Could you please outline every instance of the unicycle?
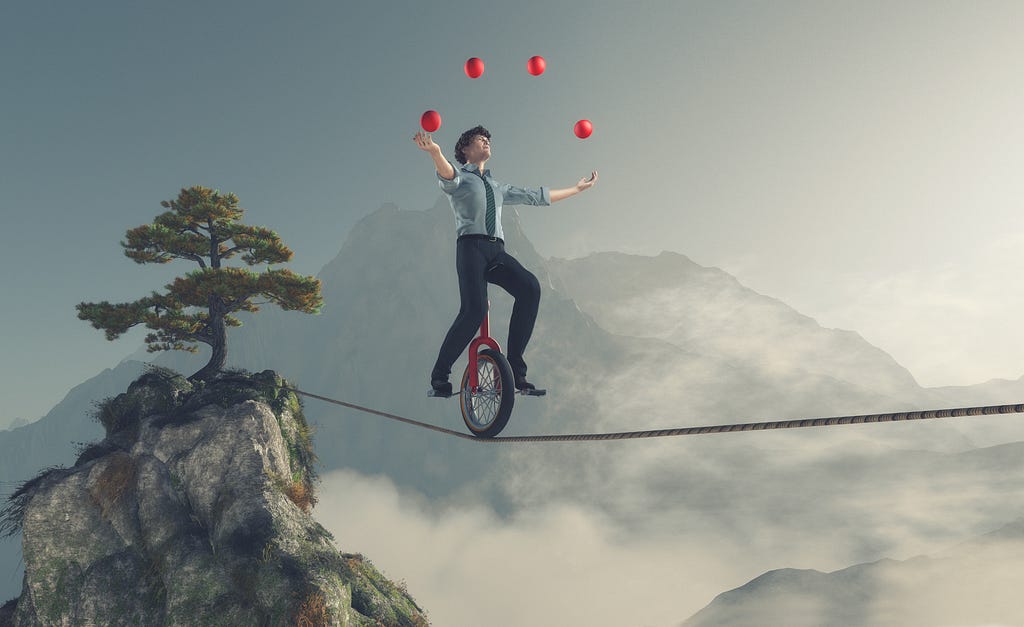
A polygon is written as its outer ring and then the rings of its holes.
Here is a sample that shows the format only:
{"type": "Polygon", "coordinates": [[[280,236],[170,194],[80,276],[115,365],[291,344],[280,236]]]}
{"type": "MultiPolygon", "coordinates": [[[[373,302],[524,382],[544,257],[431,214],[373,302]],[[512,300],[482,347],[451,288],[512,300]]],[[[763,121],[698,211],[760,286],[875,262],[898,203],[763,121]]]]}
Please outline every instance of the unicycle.
{"type": "Polygon", "coordinates": [[[489,312],[481,323],[480,334],[470,344],[468,357],[469,361],[462,379],[459,397],[464,422],[473,434],[479,437],[490,438],[501,432],[506,425],[513,411],[515,392],[513,372],[497,341],[489,335],[489,312]]]}

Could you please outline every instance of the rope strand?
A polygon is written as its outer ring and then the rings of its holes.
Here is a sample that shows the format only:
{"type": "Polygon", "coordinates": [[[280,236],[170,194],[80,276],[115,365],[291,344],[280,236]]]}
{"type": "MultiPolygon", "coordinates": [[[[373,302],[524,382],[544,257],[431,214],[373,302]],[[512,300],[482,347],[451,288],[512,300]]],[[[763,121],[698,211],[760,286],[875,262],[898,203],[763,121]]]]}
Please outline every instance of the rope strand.
{"type": "Polygon", "coordinates": [[[1024,404],[987,406],[860,415],[702,426],[606,433],[518,436],[484,438],[346,402],[306,392],[293,387],[285,387],[294,393],[370,414],[467,440],[484,443],[566,442],[601,441],[653,438],[783,429],[936,419],[955,417],[1024,413],[1024,404]]]}

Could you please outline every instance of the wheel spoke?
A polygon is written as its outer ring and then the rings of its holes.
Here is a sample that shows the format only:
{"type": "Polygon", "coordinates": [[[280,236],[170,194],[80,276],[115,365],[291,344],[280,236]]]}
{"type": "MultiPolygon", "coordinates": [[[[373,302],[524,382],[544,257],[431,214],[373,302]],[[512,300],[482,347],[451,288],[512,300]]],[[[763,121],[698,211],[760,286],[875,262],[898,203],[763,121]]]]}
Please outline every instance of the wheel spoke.
{"type": "Polygon", "coordinates": [[[477,369],[476,376],[478,383],[476,389],[471,389],[468,384],[469,378],[468,373],[465,379],[462,401],[464,417],[473,430],[479,432],[485,432],[493,429],[505,405],[511,402],[512,398],[506,398],[502,395],[507,393],[502,382],[502,375],[504,371],[492,355],[479,354],[477,361],[477,369]]]}

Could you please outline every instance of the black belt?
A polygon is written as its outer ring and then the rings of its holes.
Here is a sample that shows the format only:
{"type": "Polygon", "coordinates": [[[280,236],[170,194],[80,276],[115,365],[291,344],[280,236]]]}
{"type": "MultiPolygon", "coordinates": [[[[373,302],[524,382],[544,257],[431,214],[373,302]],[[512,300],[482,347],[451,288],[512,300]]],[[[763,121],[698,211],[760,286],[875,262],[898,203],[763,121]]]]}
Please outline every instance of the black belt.
{"type": "Polygon", "coordinates": [[[477,239],[487,241],[493,243],[499,243],[504,244],[504,242],[501,238],[493,237],[483,234],[466,234],[458,237],[458,241],[470,239],[477,239]]]}

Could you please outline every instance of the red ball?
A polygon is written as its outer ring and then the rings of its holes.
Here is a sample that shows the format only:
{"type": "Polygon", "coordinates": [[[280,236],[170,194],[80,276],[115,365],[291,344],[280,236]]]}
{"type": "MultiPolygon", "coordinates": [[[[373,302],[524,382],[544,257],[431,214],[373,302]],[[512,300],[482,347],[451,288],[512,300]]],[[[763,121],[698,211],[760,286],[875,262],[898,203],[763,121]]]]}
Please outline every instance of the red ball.
{"type": "Polygon", "coordinates": [[[529,74],[536,76],[542,74],[546,68],[546,62],[544,58],[540,56],[533,56],[528,60],[527,67],[529,74]]]}
{"type": "Polygon", "coordinates": [[[477,78],[483,74],[485,66],[483,61],[478,58],[474,57],[469,59],[465,62],[464,69],[467,76],[474,79],[477,78]]]}
{"type": "Polygon", "coordinates": [[[427,110],[421,117],[420,124],[424,130],[431,133],[439,129],[441,125],[441,117],[439,113],[433,110],[427,110]]]}
{"type": "Polygon", "coordinates": [[[583,119],[576,122],[573,129],[576,136],[581,139],[585,139],[589,137],[593,130],[593,125],[589,120],[583,119]]]}

